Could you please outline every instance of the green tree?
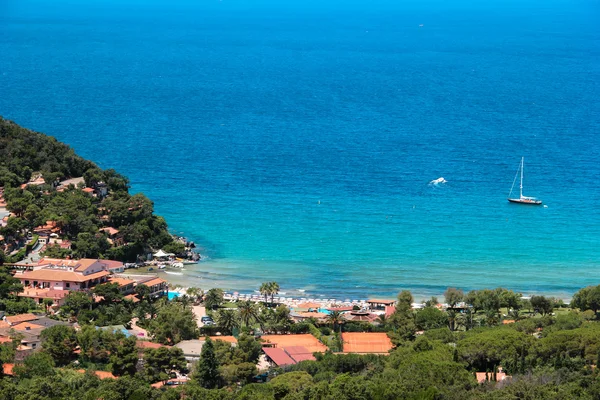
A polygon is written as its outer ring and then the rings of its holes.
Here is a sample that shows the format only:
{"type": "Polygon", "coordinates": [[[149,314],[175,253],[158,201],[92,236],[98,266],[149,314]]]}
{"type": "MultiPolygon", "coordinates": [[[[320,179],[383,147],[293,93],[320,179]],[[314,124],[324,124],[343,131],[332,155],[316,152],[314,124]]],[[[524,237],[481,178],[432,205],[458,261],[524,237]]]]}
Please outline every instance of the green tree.
{"type": "Polygon", "coordinates": [[[78,257],[83,258],[98,258],[105,252],[110,248],[110,245],[104,236],[97,236],[93,234],[86,232],[82,232],[77,235],[77,239],[72,244],[74,252],[78,257]]]}
{"type": "Polygon", "coordinates": [[[237,348],[240,351],[242,360],[243,362],[247,362],[255,364],[258,362],[259,358],[262,353],[262,346],[261,342],[257,340],[251,335],[241,334],[238,339],[237,348]]]}
{"type": "Polygon", "coordinates": [[[274,296],[278,294],[280,290],[280,286],[277,282],[273,281],[269,283],[269,293],[271,297],[271,303],[274,303],[274,296]]]}
{"type": "Polygon", "coordinates": [[[449,306],[449,308],[455,308],[457,304],[463,301],[464,297],[464,293],[461,289],[451,288],[447,288],[447,289],[444,293],[444,297],[446,302],[449,306]]]}
{"type": "Polygon", "coordinates": [[[23,291],[23,287],[21,284],[19,279],[14,278],[12,274],[4,267],[0,267],[0,299],[15,298],[19,293],[23,291]]]}
{"type": "Polygon", "coordinates": [[[571,304],[572,308],[579,308],[581,311],[592,310],[596,315],[600,309],[600,285],[597,286],[589,286],[580,290],[574,294],[571,304]]]}
{"type": "Polygon", "coordinates": [[[214,344],[210,338],[207,338],[202,348],[200,359],[196,365],[196,369],[191,379],[204,388],[211,389],[217,388],[221,385],[222,379],[219,369],[219,364],[215,355],[214,344]]]}
{"type": "Polygon", "coordinates": [[[71,291],[64,299],[63,304],[61,307],[61,312],[65,314],[73,316],[77,316],[83,310],[91,310],[92,305],[92,301],[87,293],[83,292],[71,291]]]}
{"type": "Polygon", "coordinates": [[[423,330],[437,329],[443,327],[448,326],[448,318],[447,314],[440,310],[434,307],[426,307],[416,312],[415,319],[415,323],[418,329],[423,330]]]}
{"type": "Polygon", "coordinates": [[[186,372],[186,361],[182,350],[176,347],[169,348],[167,347],[160,347],[155,349],[146,349],[144,353],[144,368],[147,375],[153,382],[160,381],[165,381],[169,379],[174,372],[186,372]]]}
{"type": "Polygon", "coordinates": [[[119,285],[116,283],[106,283],[95,286],[92,291],[95,296],[100,296],[103,298],[102,303],[109,304],[122,300],[123,295],[119,289],[119,285]]]}
{"type": "Polygon", "coordinates": [[[266,282],[262,283],[259,289],[259,292],[264,296],[265,302],[266,304],[267,302],[268,297],[271,293],[271,283],[269,282],[266,282]]]}
{"type": "Polygon", "coordinates": [[[234,364],[228,365],[221,367],[221,373],[222,377],[226,384],[232,385],[233,384],[239,383],[244,385],[252,382],[253,378],[258,374],[258,372],[256,365],[257,364],[244,362],[245,363],[234,364]]]}
{"type": "Polygon", "coordinates": [[[216,317],[215,321],[217,325],[222,328],[229,332],[233,332],[233,330],[240,327],[240,321],[235,311],[231,310],[221,310],[216,313],[216,317]]]}
{"type": "Polygon", "coordinates": [[[215,288],[208,290],[205,296],[204,301],[206,308],[211,309],[215,309],[223,303],[224,299],[224,293],[222,289],[215,288]]]}
{"type": "Polygon", "coordinates": [[[56,325],[45,329],[41,333],[43,351],[51,356],[54,361],[60,365],[68,364],[73,356],[74,351],[77,345],[76,332],[71,326],[56,325]]]}
{"type": "Polygon", "coordinates": [[[183,340],[188,340],[197,338],[199,334],[198,327],[193,313],[190,307],[176,302],[170,302],[159,307],[156,318],[149,323],[148,330],[156,342],[164,344],[175,344],[183,340]]]}
{"type": "Polygon", "coordinates": [[[194,287],[190,287],[186,290],[186,294],[195,302],[193,303],[198,303],[204,294],[202,289],[200,288],[194,287]]]}
{"type": "Polygon", "coordinates": [[[80,355],[82,360],[97,363],[107,363],[111,354],[116,346],[117,339],[113,333],[105,330],[99,329],[90,325],[84,325],[79,332],[76,333],[76,339],[80,349],[80,355]]]}
{"type": "Polygon", "coordinates": [[[151,292],[149,287],[147,285],[143,284],[137,284],[134,290],[136,294],[140,299],[140,300],[144,300],[148,301],[151,292]]]}
{"type": "MultiPolygon", "coordinates": [[[[293,372],[289,372],[278,376],[272,379],[269,383],[274,389],[274,394],[276,399],[282,399],[311,387],[314,383],[311,375],[304,371],[295,371],[293,372]]],[[[343,398],[342,396],[337,398],[343,398]]]]}
{"type": "Polygon", "coordinates": [[[13,372],[19,379],[28,378],[55,376],[56,373],[54,367],[54,359],[52,355],[46,352],[37,352],[25,358],[22,364],[15,365],[13,372]]]}
{"type": "Polygon", "coordinates": [[[240,320],[245,327],[250,327],[253,323],[261,321],[259,310],[256,304],[250,301],[243,301],[239,302],[237,310],[238,310],[238,315],[240,320]]]}
{"type": "Polygon", "coordinates": [[[397,343],[413,338],[416,331],[416,327],[414,319],[414,314],[412,310],[412,304],[414,301],[412,294],[408,290],[404,290],[399,293],[395,311],[388,320],[388,326],[394,331],[391,335],[393,341],[397,343]]]}
{"type": "Polygon", "coordinates": [[[554,309],[554,305],[551,299],[549,299],[544,296],[532,296],[530,300],[532,308],[534,309],[534,312],[539,313],[543,316],[552,313],[553,309],[554,309]]]}
{"type": "Polygon", "coordinates": [[[327,315],[326,319],[328,323],[332,325],[332,329],[335,331],[339,331],[338,330],[345,320],[344,321],[343,313],[339,311],[335,310],[333,311],[332,311],[327,315]]]}

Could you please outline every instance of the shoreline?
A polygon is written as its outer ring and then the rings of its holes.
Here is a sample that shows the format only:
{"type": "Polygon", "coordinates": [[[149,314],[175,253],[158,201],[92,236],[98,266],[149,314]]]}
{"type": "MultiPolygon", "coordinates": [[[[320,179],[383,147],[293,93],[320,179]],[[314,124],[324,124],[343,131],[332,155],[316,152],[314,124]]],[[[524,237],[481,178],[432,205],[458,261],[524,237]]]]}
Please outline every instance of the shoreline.
{"type": "MultiPolygon", "coordinates": [[[[139,269],[128,269],[122,274],[132,278],[136,276],[140,277],[155,276],[163,279],[168,282],[170,287],[169,291],[184,294],[186,289],[190,287],[199,287],[205,291],[214,288],[219,288],[223,289],[226,295],[233,297],[237,296],[244,300],[256,300],[260,301],[265,298],[260,295],[258,288],[254,289],[225,288],[218,285],[210,285],[206,286],[192,285],[183,273],[178,273],[174,270],[146,271],[139,271],[139,269]]],[[[275,297],[291,303],[296,302],[308,301],[327,304],[332,303],[342,303],[361,304],[365,302],[370,298],[375,298],[395,300],[398,293],[392,296],[367,296],[367,294],[356,296],[323,294],[319,294],[301,289],[286,288],[285,282],[277,282],[282,285],[282,289],[275,297]]],[[[537,291],[522,292],[514,290],[517,293],[521,293],[523,298],[527,298],[538,295],[555,298],[562,301],[566,304],[571,302],[573,294],[568,295],[549,292],[537,291]]],[[[424,294],[409,289],[416,303],[422,303],[428,300],[433,296],[440,300],[444,298],[443,292],[436,294],[424,294]]],[[[495,289],[488,287],[482,287],[472,290],[495,289]]],[[[505,289],[512,290],[509,286],[505,289]]],[[[470,290],[464,290],[465,294],[470,290]]]]}

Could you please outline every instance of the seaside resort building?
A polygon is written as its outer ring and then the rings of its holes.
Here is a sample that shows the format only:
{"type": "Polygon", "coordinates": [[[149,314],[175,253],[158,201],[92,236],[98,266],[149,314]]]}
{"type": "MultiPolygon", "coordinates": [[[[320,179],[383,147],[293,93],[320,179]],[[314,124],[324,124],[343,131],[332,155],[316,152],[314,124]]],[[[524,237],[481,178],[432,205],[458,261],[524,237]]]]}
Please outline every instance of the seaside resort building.
{"type": "Polygon", "coordinates": [[[18,272],[14,276],[19,279],[25,290],[19,296],[32,298],[39,304],[43,303],[44,298],[53,300],[54,306],[61,306],[66,296],[72,291],[87,291],[100,284],[107,283],[117,283],[122,293],[127,294],[132,293],[136,284],[146,284],[150,287],[152,296],[159,297],[167,294],[168,290],[167,282],[159,278],[149,277],[138,282],[123,278],[111,277],[112,272],[122,272],[123,263],[117,261],[93,259],[67,260],[43,258],[36,264],[27,266],[27,270],[18,272]]]}

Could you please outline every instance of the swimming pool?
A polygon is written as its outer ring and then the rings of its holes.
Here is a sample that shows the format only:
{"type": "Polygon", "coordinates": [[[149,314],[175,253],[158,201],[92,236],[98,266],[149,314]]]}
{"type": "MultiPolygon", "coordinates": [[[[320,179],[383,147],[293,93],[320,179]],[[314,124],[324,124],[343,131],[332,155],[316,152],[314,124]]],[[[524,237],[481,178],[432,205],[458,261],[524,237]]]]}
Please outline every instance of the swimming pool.
{"type": "Polygon", "coordinates": [[[326,314],[327,315],[331,314],[331,311],[328,310],[323,308],[319,308],[317,311],[320,313],[326,314]]]}
{"type": "Polygon", "coordinates": [[[177,292],[168,292],[168,295],[167,296],[169,300],[172,300],[180,296],[181,295],[177,292]]]}

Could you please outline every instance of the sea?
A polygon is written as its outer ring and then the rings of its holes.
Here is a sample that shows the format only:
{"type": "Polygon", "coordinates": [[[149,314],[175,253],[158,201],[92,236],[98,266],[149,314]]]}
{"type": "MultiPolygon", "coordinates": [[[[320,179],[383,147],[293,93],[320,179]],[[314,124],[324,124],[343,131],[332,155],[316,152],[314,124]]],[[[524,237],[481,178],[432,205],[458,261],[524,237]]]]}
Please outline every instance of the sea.
{"type": "Polygon", "coordinates": [[[600,284],[600,5],[597,0],[393,0],[0,0],[0,115],[71,145],[79,155],[129,176],[132,192],[143,192],[153,200],[156,212],[165,217],[172,231],[196,242],[204,261],[163,275],[182,285],[253,293],[263,281],[278,281],[285,297],[359,299],[376,296],[389,298],[406,288],[418,297],[440,296],[447,287],[474,289],[505,287],[527,294],[546,294],[568,298],[581,287],[600,284]],[[506,202],[522,157],[524,157],[524,195],[542,198],[544,206],[521,206],[506,202]],[[447,183],[429,183],[443,176],[447,183]]]}

